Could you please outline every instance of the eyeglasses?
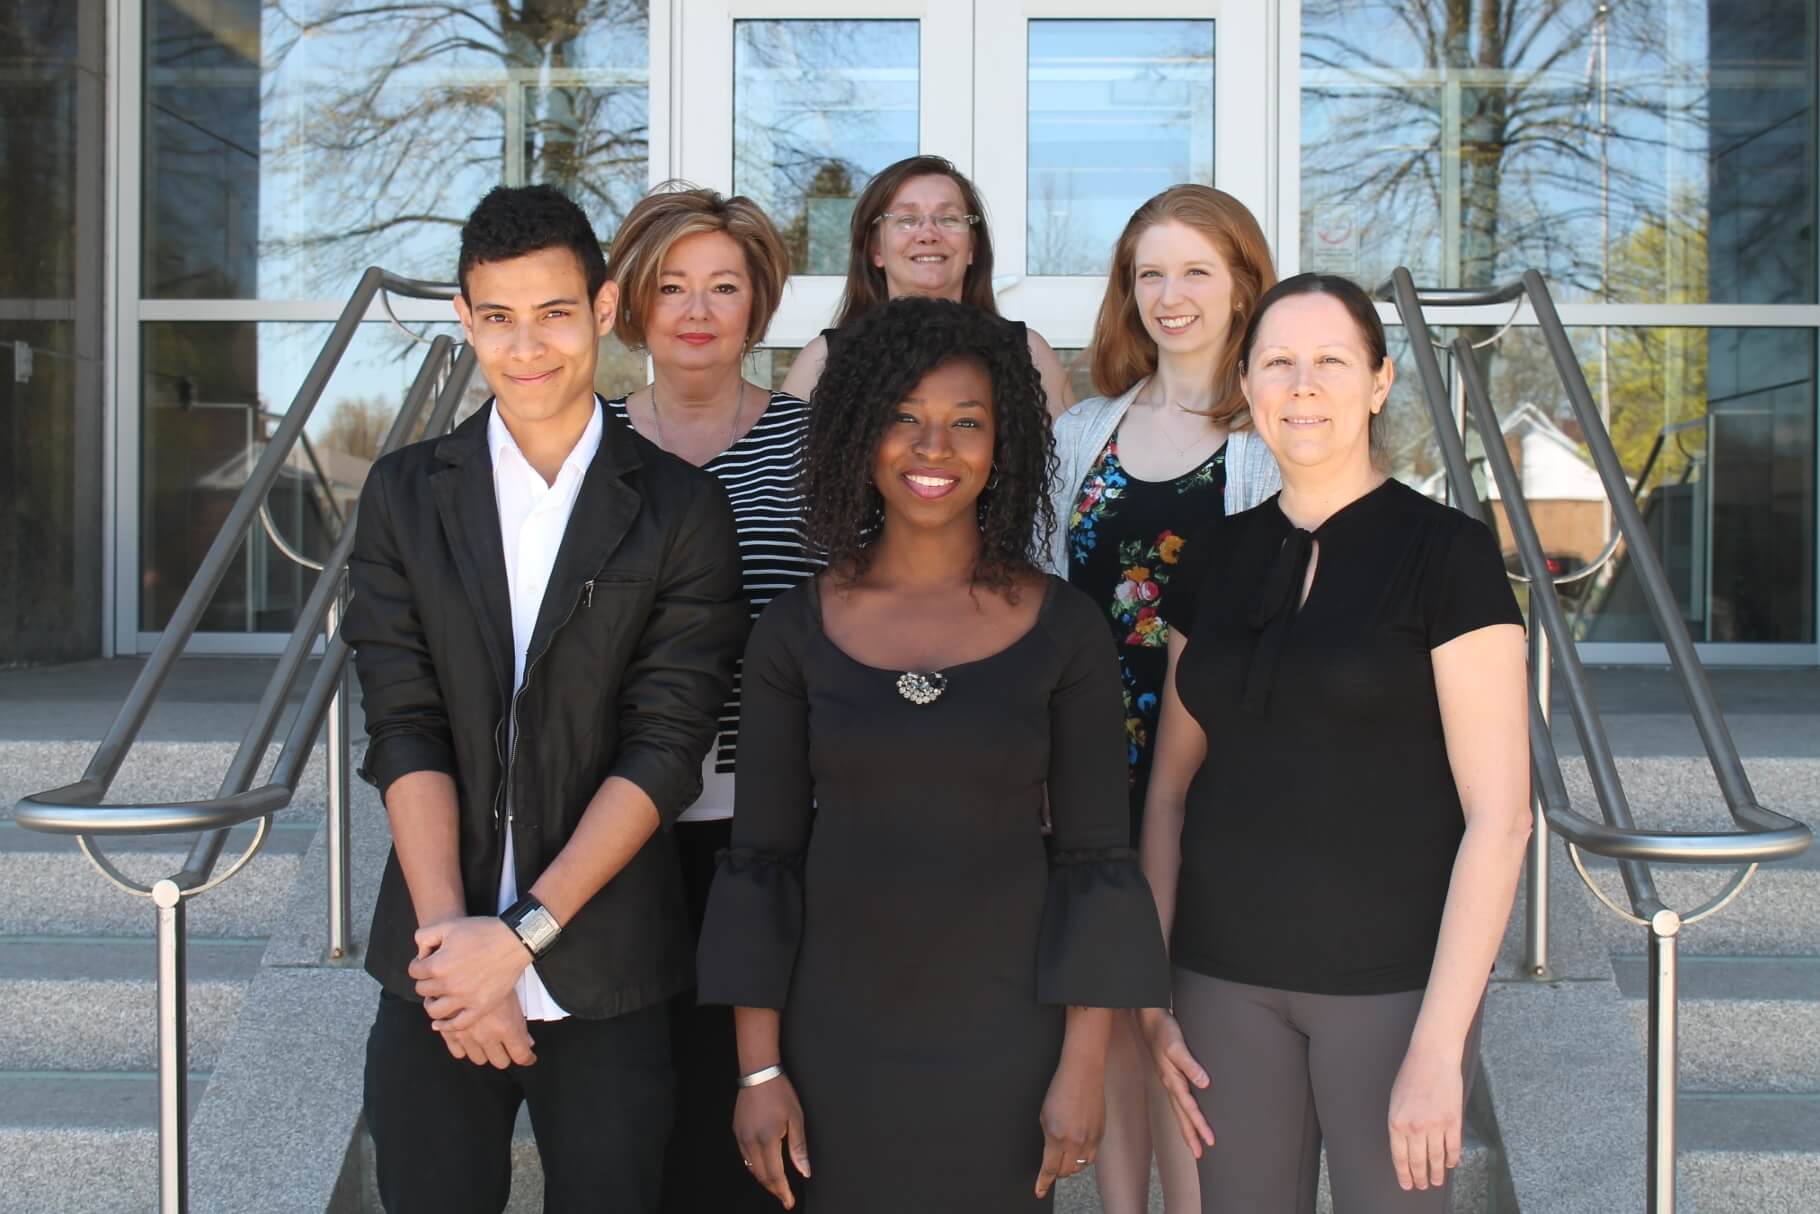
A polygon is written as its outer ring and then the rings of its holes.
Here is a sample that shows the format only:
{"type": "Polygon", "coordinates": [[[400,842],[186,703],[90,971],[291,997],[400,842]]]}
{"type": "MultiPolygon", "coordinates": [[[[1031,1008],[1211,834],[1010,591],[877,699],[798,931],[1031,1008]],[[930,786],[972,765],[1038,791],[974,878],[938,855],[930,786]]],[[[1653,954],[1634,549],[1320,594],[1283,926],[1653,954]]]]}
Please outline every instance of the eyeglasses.
{"type": "Polygon", "coordinates": [[[925,222],[930,222],[940,231],[947,234],[959,234],[980,221],[980,215],[947,212],[930,215],[915,211],[881,213],[873,222],[877,224],[888,224],[898,232],[911,233],[922,227],[925,222]]]}

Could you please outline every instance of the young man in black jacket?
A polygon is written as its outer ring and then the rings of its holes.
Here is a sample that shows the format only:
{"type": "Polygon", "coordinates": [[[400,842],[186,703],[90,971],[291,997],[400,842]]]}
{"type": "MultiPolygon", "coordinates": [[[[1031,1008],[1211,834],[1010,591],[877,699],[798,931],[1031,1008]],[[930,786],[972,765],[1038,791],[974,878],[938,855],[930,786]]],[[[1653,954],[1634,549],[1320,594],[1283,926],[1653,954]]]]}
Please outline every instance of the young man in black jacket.
{"type": "Polygon", "coordinates": [[[719,483],[607,417],[592,389],[599,340],[611,330],[617,297],[589,221],[560,191],[541,186],[491,191],[462,228],[457,311],[494,398],[446,437],[410,446],[375,463],[361,497],[345,634],[354,647],[370,741],[362,774],[382,791],[394,839],[375,910],[366,967],[385,987],[368,1045],[365,1101],[387,1211],[499,1211],[508,1199],[511,1134],[520,1101],[528,1104],[544,1167],[547,1211],[655,1211],[672,1096],[666,1001],[694,981],[683,897],[667,827],[694,798],[747,626],[732,519],[719,483]]]}

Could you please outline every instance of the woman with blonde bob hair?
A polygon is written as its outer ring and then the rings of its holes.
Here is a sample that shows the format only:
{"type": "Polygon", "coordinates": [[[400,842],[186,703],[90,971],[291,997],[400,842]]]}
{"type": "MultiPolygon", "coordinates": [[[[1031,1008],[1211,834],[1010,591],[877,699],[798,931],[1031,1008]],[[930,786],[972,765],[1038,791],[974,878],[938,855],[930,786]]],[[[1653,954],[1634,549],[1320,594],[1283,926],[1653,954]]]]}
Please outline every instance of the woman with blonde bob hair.
{"type": "MultiPolygon", "coordinates": [[[[789,264],[785,245],[771,220],[753,201],[671,181],[636,203],[613,242],[607,273],[621,288],[615,333],[627,346],[650,352],[653,382],[604,407],[668,452],[714,473],[728,493],[739,536],[742,584],[754,619],[777,594],[813,576],[819,565],[805,554],[803,498],[795,483],[809,416],[802,400],[746,382],[741,360],[763,337],[783,291],[789,264]]],[[[750,1181],[730,1136],[737,1060],[729,1009],[697,1006],[691,991],[675,1004],[672,1037],[678,1080],[676,1114],[666,1163],[663,1208],[667,1211],[755,1212],[773,1204],[750,1181]]],[[[722,731],[704,762],[702,793],[673,829],[693,928],[699,934],[717,853],[730,843],[740,688],[738,681],[721,715],[722,731]]]]}
{"type": "MultiPolygon", "coordinates": [[[[1163,611],[1173,573],[1211,520],[1255,506],[1281,486],[1276,462],[1251,430],[1239,373],[1240,340],[1248,318],[1276,277],[1264,235],[1249,210],[1229,194],[1207,186],[1184,183],[1158,194],[1136,209],[1117,242],[1090,350],[1093,385],[1102,395],[1083,400],[1054,421],[1059,467],[1051,492],[1059,525],[1049,553],[1050,567],[1102,604],[1118,646],[1124,692],[1131,842],[1138,841],[1166,665],[1168,630],[1163,611]]],[[[1168,1210],[1198,1208],[1195,1167],[1156,1084],[1147,1084],[1139,1034],[1128,1016],[1115,1032],[1107,1069],[1107,1130],[1096,1177],[1107,1214],[1135,1214],[1146,1209],[1153,1137],[1168,1210]]]]}
{"type": "MultiPolygon", "coordinates": [[[[999,315],[993,288],[993,246],[984,201],[974,184],[950,161],[937,155],[916,155],[891,164],[872,177],[856,201],[850,224],[850,255],[845,287],[833,327],[803,347],[782,387],[808,400],[829,357],[829,346],[853,322],[892,299],[913,296],[947,299],[971,305],[992,316],[999,315]]],[[[1039,333],[1026,329],[1026,337],[1052,417],[1072,403],[1072,394],[1059,358],[1039,333]]]]}

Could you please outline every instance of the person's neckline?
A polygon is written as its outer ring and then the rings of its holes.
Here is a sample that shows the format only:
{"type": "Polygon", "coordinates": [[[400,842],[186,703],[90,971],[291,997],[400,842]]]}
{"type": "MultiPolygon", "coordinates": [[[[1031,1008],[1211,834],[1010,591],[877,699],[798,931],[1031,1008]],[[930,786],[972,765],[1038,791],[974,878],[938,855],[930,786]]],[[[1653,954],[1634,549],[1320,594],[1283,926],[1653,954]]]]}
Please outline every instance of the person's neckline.
{"type": "MultiPolygon", "coordinates": [[[[1393,487],[1402,487],[1395,477],[1386,476],[1384,480],[1370,490],[1337,509],[1310,532],[1318,537],[1344,520],[1366,513],[1372,505],[1393,493],[1393,487]]],[[[1310,530],[1301,527],[1288,517],[1281,504],[1281,489],[1269,499],[1277,516],[1286,527],[1292,530],[1310,530]]]]}
{"type": "Polygon", "coordinates": [[[1200,473],[1210,465],[1222,459],[1230,440],[1230,434],[1203,460],[1176,476],[1162,480],[1144,478],[1133,474],[1118,453],[1117,446],[1118,437],[1116,431],[1108,441],[1109,453],[1129,483],[1151,486],[1170,487],[1200,473]]]}
{"type": "Polygon", "coordinates": [[[821,574],[807,580],[806,587],[814,625],[819,637],[830,649],[849,664],[866,671],[895,677],[907,673],[947,675],[1001,659],[1030,641],[1040,632],[1056,598],[1056,590],[1059,579],[1053,574],[1044,574],[1043,599],[1030,626],[1000,649],[977,658],[928,670],[911,671],[900,667],[886,667],[862,661],[841,647],[826,631],[821,602],[821,574]]]}
{"type": "MultiPolygon", "coordinates": [[[[784,394],[774,389],[763,389],[767,395],[765,405],[753,418],[750,424],[726,447],[699,466],[705,470],[732,453],[756,433],[772,408],[784,394]]],[[[607,407],[612,408],[623,422],[637,434],[637,428],[632,421],[629,408],[629,392],[606,401],[607,407]]],[[[655,444],[656,440],[640,435],[655,444]]]]}

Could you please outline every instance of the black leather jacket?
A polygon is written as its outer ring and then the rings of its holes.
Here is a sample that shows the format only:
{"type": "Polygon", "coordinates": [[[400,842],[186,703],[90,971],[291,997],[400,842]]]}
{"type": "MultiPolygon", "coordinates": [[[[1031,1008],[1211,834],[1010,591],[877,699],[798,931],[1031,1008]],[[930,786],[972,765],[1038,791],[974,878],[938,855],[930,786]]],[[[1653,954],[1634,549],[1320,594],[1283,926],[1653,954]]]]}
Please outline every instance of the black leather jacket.
{"type": "MultiPolygon", "coordinates": [[[[353,595],[343,632],[355,650],[369,741],[361,775],[382,790],[410,771],[451,773],[458,792],[460,869],[470,915],[496,913],[506,814],[505,779],[511,780],[517,888],[527,890],[568,841],[591,798],[609,775],[625,776],[652,797],[667,828],[700,791],[700,764],[713,738],[748,625],[732,515],[716,478],[664,453],[608,414],[598,453],[584,476],[532,635],[523,686],[513,698],[513,634],[487,432],[491,401],[447,437],[406,447],[376,462],[362,491],[350,575],[353,595]],[[507,717],[515,713],[515,744],[507,756],[507,717]]],[[[555,999],[574,1016],[616,1016],[670,996],[693,984],[692,949],[673,839],[662,829],[573,918],[536,970],[555,999]]],[[[415,913],[395,852],[387,861],[375,911],[365,966],[390,992],[416,998],[406,967],[414,956],[415,913]]]]}

